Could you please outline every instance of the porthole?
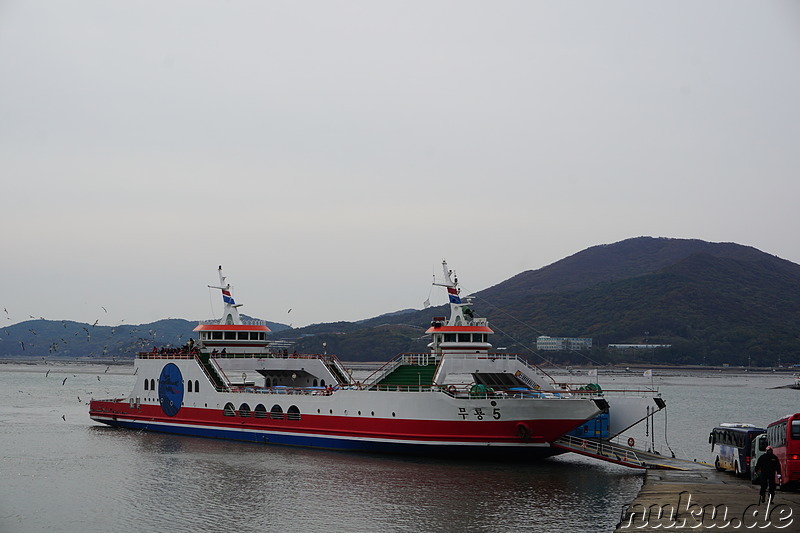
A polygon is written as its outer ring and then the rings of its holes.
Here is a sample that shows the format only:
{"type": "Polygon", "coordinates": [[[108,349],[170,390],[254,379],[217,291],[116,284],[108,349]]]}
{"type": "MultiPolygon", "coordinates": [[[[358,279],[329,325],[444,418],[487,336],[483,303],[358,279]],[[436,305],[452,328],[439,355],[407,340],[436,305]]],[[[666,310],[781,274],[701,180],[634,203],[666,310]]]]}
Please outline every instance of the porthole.
{"type": "Polygon", "coordinates": [[[396,416],[395,412],[392,412],[392,416],[395,417],[396,416]]]}

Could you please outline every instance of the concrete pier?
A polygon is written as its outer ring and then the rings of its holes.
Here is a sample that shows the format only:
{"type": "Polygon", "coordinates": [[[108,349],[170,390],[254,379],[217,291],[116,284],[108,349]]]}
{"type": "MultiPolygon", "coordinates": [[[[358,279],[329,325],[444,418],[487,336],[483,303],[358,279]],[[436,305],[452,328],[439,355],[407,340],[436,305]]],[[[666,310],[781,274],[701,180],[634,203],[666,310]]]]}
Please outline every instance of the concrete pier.
{"type": "Polygon", "coordinates": [[[636,499],[623,511],[615,533],[625,533],[635,531],[652,531],[675,530],[729,532],[739,531],[786,532],[800,532],[800,492],[786,492],[777,490],[773,501],[759,505],[759,486],[750,484],[749,479],[741,479],[728,472],[719,473],[711,466],[689,470],[648,470],[641,490],[636,499]]]}

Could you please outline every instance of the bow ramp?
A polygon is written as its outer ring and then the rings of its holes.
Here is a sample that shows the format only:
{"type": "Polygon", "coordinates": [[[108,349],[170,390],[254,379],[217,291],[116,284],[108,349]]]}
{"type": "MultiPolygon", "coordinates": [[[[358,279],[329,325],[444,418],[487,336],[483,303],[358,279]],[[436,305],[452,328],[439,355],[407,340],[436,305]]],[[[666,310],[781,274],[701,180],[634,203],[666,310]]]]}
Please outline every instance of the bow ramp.
{"type": "Polygon", "coordinates": [[[569,435],[565,435],[552,443],[552,447],[582,455],[636,469],[704,470],[710,468],[708,464],[655,454],[646,451],[601,440],[580,438],[569,435]]]}

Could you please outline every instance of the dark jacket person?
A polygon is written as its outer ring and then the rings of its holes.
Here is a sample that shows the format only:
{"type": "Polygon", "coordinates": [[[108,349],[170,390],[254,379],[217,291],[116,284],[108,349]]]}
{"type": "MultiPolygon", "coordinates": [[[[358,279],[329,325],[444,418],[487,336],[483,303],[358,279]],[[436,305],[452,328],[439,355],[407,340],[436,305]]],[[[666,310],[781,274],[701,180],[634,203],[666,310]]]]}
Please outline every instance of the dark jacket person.
{"type": "Polygon", "coordinates": [[[765,453],[758,460],[755,466],[755,471],[759,473],[761,485],[760,493],[761,501],[763,502],[766,494],[767,486],[769,486],[769,490],[770,498],[774,498],[776,483],[776,473],[779,477],[781,473],[780,460],[774,455],[772,447],[768,446],[765,453]]]}

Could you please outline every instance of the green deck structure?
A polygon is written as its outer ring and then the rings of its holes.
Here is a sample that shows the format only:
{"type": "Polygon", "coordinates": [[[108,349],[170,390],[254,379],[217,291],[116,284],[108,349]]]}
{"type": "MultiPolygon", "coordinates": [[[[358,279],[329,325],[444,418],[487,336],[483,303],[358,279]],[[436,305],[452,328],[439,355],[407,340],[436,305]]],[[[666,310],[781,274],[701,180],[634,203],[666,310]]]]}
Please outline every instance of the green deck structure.
{"type": "Polygon", "coordinates": [[[433,383],[433,377],[438,364],[433,363],[426,365],[406,364],[400,366],[381,380],[377,385],[380,386],[423,387],[430,387],[433,383]]]}

